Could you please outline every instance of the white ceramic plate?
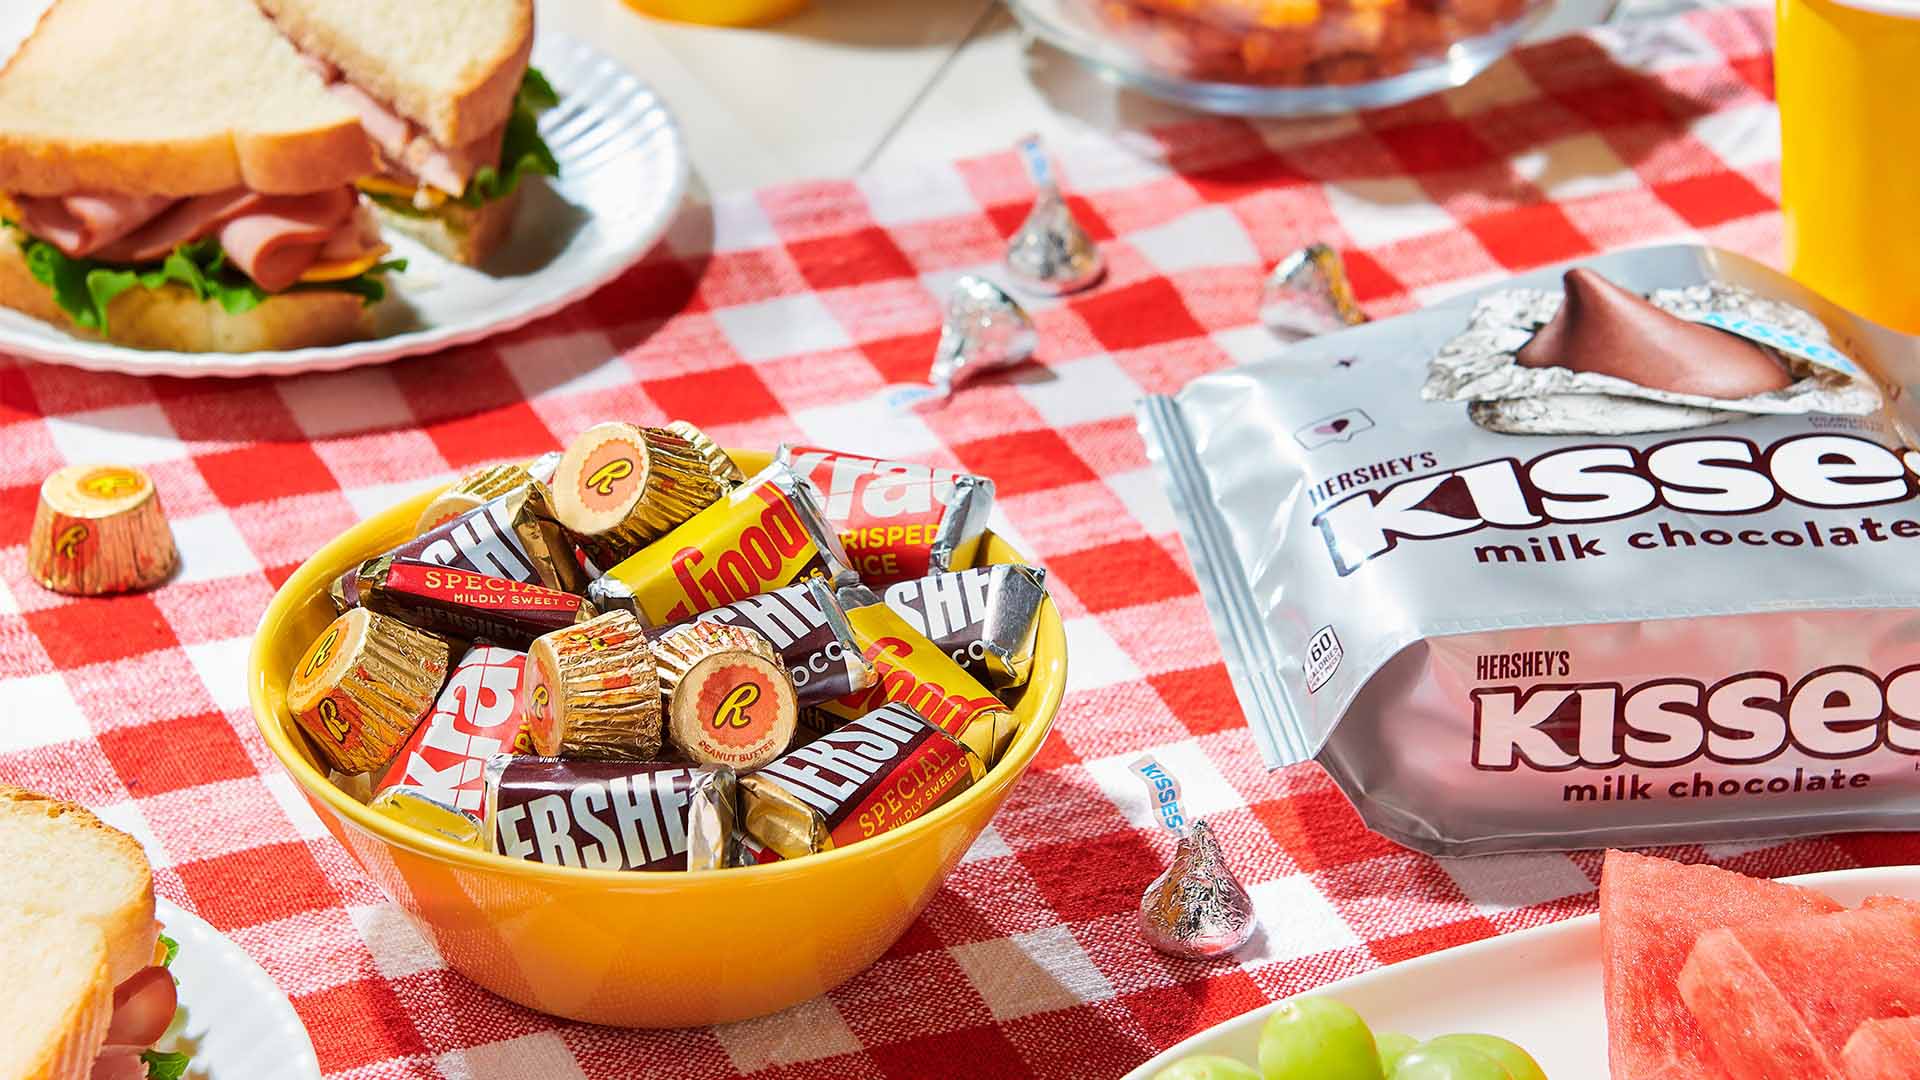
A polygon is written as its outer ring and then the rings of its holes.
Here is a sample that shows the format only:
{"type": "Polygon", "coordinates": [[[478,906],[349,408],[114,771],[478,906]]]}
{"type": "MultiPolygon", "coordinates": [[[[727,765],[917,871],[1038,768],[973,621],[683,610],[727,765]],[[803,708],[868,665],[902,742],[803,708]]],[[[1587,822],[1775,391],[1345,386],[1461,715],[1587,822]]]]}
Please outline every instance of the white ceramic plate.
{"type": "Polygon", "coordinates": [[[270,352],[201,354],[140,350],[76,338],[56,327],[0,307],[0,350],[47,362],[140,375],[233,376],[331,370],[429,352],[507,331],[559,309],[603,285],[642,257],[665,230],[683,199],[689,170],[686,148],[669,110],[653,91],[615,61],[558,31],[541,31],[531,58],[559,91],[562,103],[541,117],[540,127],[562,168],[559,179],[528,182],[512,235],[481,272],[452,263],[389,231],[395,257],[409,259],[409,271],[388,278],[394,294],[379,310],[376,338],[339,346],[270,352]]]}
{"type": "MultiPolygon", "coordinates": [[[[1590,915],[1450,949],[1362,974],[1312,991],[1337,998],[1356,1009],[1376,1031],[1399,1031],[1422,1038],[1453,1032],[1484,1032],[1509,1038],[1529,1050],[1552,1080],[1608,1080],[1607,1050],[1597,916],[1590,915]]],[[[1250,1063],[1255,1060],[1260,1026],[1277,1003],[1226,1021],[1188,1039],[1131,1072],[1124,1080],[1144,1080],[1179,1058],[1198,1053],[1222,1054],[1250,1063]]],[[[1850,907],[1875,894],[1920,898],[1920,866],[1844,870],[1785,879],[1823,891],[1850,907]]]]}
{"type": "Polygon", "coordinates": [[[167,934],[179,943],[180,949],[171,969],[177,978],[181,1014],[174,1028],[157,1048],[191,1054],[190,1080],[320,1080],[321,1072],[307,1033],[284,993],[243,950],[204,921],[164,899],[158,899],[156,913],[167,934]]]}

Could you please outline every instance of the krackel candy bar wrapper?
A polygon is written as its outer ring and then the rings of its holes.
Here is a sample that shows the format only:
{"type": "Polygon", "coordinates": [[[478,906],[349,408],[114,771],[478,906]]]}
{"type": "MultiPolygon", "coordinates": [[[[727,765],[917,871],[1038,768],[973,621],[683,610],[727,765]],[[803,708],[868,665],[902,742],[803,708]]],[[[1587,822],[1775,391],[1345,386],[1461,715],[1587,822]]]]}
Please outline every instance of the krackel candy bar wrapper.
{"type": "Polygon", "coordinates": [[[1317,758],[1373,828],[1422,851],[1454,853],[1739,840],[1841,830],[1913,827],[1920,815],[1920,467],[1912,393],[1920,379],[1916,341],[1863,322],[1753,261],[1700,247],[1672,246],[1601,256],[1570,270],[1546,269],[1423,311],[1302,342],[1269,361],[1207,376],[1141,406],[1142,430],[1168,490],[1250,728],[1273,767],[1317,758]]]}

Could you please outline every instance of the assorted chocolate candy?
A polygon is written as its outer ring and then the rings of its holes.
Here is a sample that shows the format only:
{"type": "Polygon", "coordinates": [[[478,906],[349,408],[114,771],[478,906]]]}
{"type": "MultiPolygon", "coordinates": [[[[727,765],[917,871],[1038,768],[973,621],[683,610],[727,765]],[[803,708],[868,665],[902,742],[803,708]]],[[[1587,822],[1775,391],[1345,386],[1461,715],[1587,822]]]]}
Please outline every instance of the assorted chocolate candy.
{"type": "Polygon", "coordinates": [[[681,421],[657,428],[618,422],[591,426],[558,455],[475,470],[432,500],[419,518],[417,537],[340,575],[328,591],[340,615],[314,642],[290,679],[288,707],[339,784],[381,812],[423,832],[523,860],[601,870],[699,870],[797,857],[873,837],[930,812],[979,780],[1011,743],[1019,721],[999,696],[1030,678],[1045,572],[1026,566],[977,566],[994,487],[981,476],[824,450],[782,447],[774,463],[750,478],[704,433],[681,421]]]}

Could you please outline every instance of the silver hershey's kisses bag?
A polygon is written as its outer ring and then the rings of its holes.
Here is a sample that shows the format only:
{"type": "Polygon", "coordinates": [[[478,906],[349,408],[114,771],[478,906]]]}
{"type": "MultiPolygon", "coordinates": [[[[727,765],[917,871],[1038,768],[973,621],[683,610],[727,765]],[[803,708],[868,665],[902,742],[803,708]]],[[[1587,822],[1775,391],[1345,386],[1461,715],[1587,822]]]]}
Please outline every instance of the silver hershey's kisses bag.
{"type": "Polygon", "coordinates": [[[1620,253],[1525,276],[1423,311],[1296,344],[1271,361],[1210,375],[1140,405],[1143,434],[1169,492],[1250,727],[1273,767],[1318,758],[1373,828],[1412,848],[1447,854],[1744,839],[1920,824],[1920,461],[1911,391],[1920,380],[1916,342],[1853,317],[1758,263],[1711,249],[1679,245],[1620,253]]]}

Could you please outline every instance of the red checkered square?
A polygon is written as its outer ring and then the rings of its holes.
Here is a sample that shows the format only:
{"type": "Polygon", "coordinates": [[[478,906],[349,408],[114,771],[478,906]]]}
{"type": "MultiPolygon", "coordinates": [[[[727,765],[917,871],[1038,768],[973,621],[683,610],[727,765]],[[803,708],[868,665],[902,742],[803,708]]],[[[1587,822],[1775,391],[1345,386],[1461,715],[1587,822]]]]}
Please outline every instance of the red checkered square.
{"type": "Polygon", "coordinates": [[[999,494],[1011,496],[1031,491],[1051,489],[1095,478],[1087,466],[1074,455],[1056,432],[1041,430],[1022,432],[952,447],[962,464],[970,471],[993,477],[999,494]]]}
{"type": "Polygon", "coordinates": [[[26,613],[24,618],[49,658],[60,668],[71,669],[137,655],[174,645],[177,639],[150,594],[125,594],[65,601],[43,609],[26,613]]]}
{"type": "Polygon", "coordinates": [[[449,466],[463,470],[479,464],[505,459],[528,459],[553,448],[559,442],[531,406],[523,402],[505,407],[482,411],[428,425],[425,430],[449,466]]]}
{"type": "Polygon", "coordinates": [[[1205,332],[1186,308],[1178,292],[1164,279],[1147,279],[1125,287],[1102,290],[1074,303],[1074,308],[1105,347],[1114,350],[1133,349],[1179,339],[1199,337],[1205,332]]]}
{"type": "Polygon", "coordinates": [[[786,250],[813,289],[825,290],[913,276],[915,267],[884,230],[876,226],[867,226],[843,233],[830,233],[811,239],[789,242],[786,250]]]}
{"type": "Polygon", "coordinates": [[[1252,809],[1301,869],[1310,871],[1332,869],[1399,853],[1401,848],[1365,827],[1342,794],[1333,789],[1255,804],[1252,809]]]}
{"type": "Polygon", "coordinates": [[[339,899],[304,844],[292,841],[251,848],[176,866],[176,871],[193,906],[201,916],[223,926],[248,926],[334,905],[339,899]]]}
{"type": "Polygon", "coordinates": [[[1749,180],[1735,172],[1721,172],[1686,180],[1657,185],[1653,189],[1664,201],[1693,226],[1703,228],[1769,210],[1772,204],[1749,180]]]}
{"type": "Polygon", "coordinates": [[[1188,570],[1151,539],[1141,537],[1050,558],[1049,569],[1070,585],[1075,594],[1090,611],[1101,612],[1165,600],[1192,593],[1192,579],[1188,570]]]}
{"type": "Polygon", "coordinates": [[[782,408],[753,367],[739,365],[731,367],[668,379],[646,381],[647,394],[670,416],[687,418],[703,426],[741,423],[779,413],[782,408]]]}
{"type": "Polygon", "coordinates": [[[1370,947],[1382,964],[1391,964],[1433,952],[1493,936],[1497,931],[1493,924],[1484,918],[1478,916],[1455,922],[1374,939],[1370,947]]]}
{"type": "Polygon", "coordinates": [[[234,450],[198,456],[196,463],[208,486],[222,503],[232,505],[331,490],[338,484],[312,446],[302,443],[274,443],[268,442],[234,450]]]}
{"type": "Polygon", "coordinates": [[[1592,252],[1592,247],[1556,205],[1539,204],[1487,215],[1471,223],[1469,227],[1485,249],[1505,266],[1514,270],[1572,259],[1592,252]]]}
{"type": "Polygon", "coordinates": [[[421,1053],[426,1049],[402,1001],[392,985],[380,979],[365,979],[294,999],[292,1004],[309,1034],[322,1070],[329,1073],[382,1062],[395,1057],[421,1053]]]}
{"type": "Polygon", "coordinates": [[[978,1026],[939,1035],[916,1037],[913,1041],[870,1048],[869,1055],[890,1080],[1022,1080],[1032,1074],[1014,1046],[999,1029],[989,1026],[978,1026]]]}
{"type": "Polygon", "coordinates": [[[100,746],[129,791],[136,798],[177,790],[184,787],[253,775],[253,767],[234,732],[222,715],[209,713],[120,728],[100,734],[100,746]]]}
{"type": "Polygon", "coordinates": [[[1194,735],[1212,734],[1238,727],[1241,721],[1239,706],[1223,663],[1205,667],[1167,672],[1149,677],[1152,685],[1170,711],[1194,735]]]}
{"type": "Polygon", "coordinates": [[[1129,828],[1124,831],[1067,842],[1028,847],[1019,852],[1022,863],[1053,911],[1063,920],[1070,922],[1135,911],[1141,892],[1150,879],[1157,860],[1143,837],[1129,828]],[[1117,867],[1138,868],[1133,872],[1150,871],[1141,877],[1113,872],[1117,867]]]}
{"type": "Polygon", "coordinates": [[[1143,990],[1122,1000],[1155,1045],[1169,1045],[1265,1003],[1266,999],[1247,973],[1218,965],[1194,965],[1196,978],[1176,985],[1143,990]]]}

